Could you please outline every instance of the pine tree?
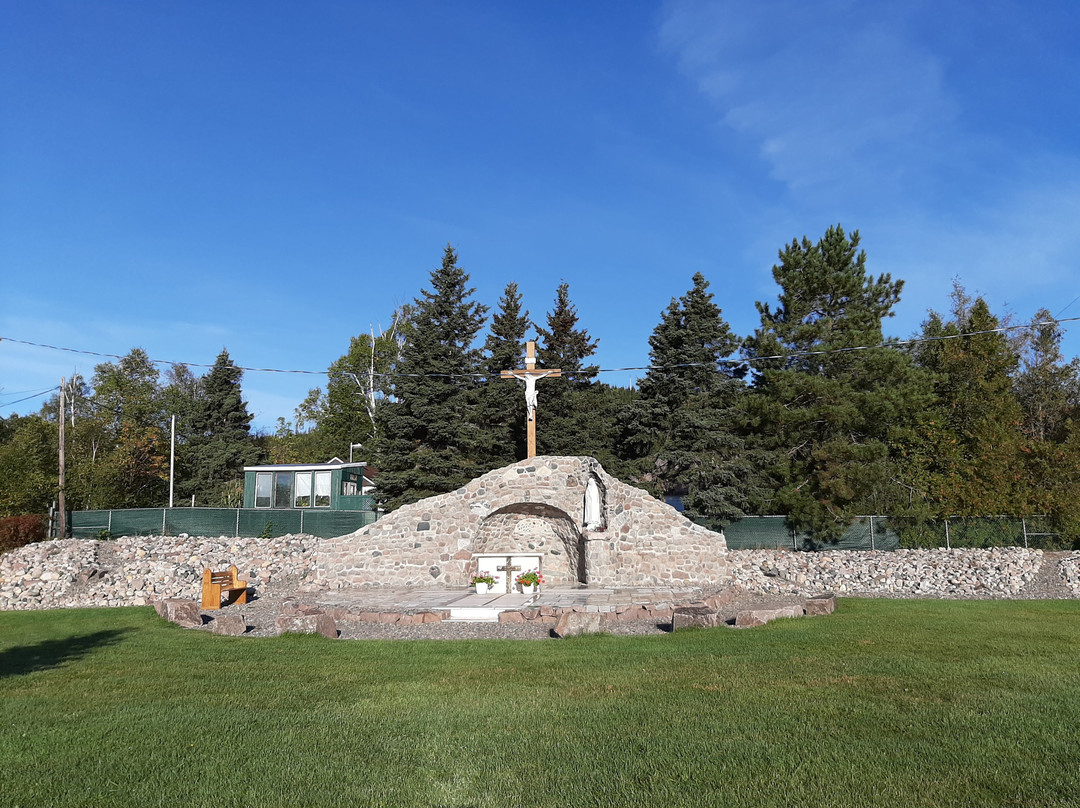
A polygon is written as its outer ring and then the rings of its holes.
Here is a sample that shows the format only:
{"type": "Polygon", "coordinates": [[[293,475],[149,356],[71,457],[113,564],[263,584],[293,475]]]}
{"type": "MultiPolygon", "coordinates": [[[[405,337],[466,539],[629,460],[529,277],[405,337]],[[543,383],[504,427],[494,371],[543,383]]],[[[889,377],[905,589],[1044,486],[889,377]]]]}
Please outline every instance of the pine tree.
{"type": "Polygon", "coordinates": [[[475,290],[468,287],[468,275],[457,263],[456,253],[449,244],[445,249],[441,266],[431,273],[431,291],[424,289],[415,301],[410,334],[402,349],[402,359],[392,388],[394,402],[380,413],[376,455],[379,472],[379,497],[390,509],[431,495],[455,490],[483,470],[481,455],[484,439],[476,408],[478,376],[481,370],[480,353],[472,345],[485,320],[487,307],[470,300],[475,290]]]}
{"type": "Polygon", "coordinates": [[[771,475],[778,490],[773,507],[826,540],[837,536],[859,511],[887,512],[907,494],[893,479],[897,455],[912,430],[915,418],[930,400],[929,378],[914,368],[908,355],[891,348],[873,348],[883,343],[882,323],[899,300],[903,282],[884,274],[875,278],[866,274],[866,252],[860,251],[858,230],[849,239],[840,226],[831,227],[815,245],[805,237],[782,250],[772,275],[781,289],[777,308],[758,302],[761,325],[745,345],[758,373],[748,407],[760,439],[759,448],[771,454],[771,475]]]}
{"type": "Polygon", "coordinates": [[[195,495],[197,503],[205,505],[236,505],[236,486],[243,481],[243,467],[258,461],[259,451],[250,432],[251,415],[243,398],[241,387],[242,372],[232,361],[227,351],[223,349],[212,368],[199,382],[199,396],[190,420],[187,454],[190,475],[179,481],[177,488],[186,497],[195,495]]]}
{"type": "Polygon", "coordinates": [[[636,459],[634,464],[643,481],[660,496],[681,496],[689,515],[726,522],[745,515],[762,495],[755,490],[757,475],[740,431],[746,421],[739,407],[745,388],[739,368],[720,363],[741,345],[724,320],[702,274],[693,275],[693,288],[679,300],[673,299],[649,339],[651,367],[640,383],[640,398],[622,412],[623,456],[636,459]]]}

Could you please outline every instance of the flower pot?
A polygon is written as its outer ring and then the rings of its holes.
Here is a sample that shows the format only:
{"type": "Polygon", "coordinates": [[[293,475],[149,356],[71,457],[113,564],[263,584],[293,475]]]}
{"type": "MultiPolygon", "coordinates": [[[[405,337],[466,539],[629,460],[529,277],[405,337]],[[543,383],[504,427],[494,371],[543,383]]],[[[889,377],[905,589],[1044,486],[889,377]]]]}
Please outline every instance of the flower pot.
{"type": "Polygon", "coordinates": [[[529,595],[535,594],[537,586],[534,584],[521,584],[521,589],[523,594],[529,595]]]}
{"type": "Polygon", "coordinates": [[[475,588],[476,594],[480,595],[484,595],[488,593],[489,589],[489,585],[486,583],[475,583],[475,588]]]}

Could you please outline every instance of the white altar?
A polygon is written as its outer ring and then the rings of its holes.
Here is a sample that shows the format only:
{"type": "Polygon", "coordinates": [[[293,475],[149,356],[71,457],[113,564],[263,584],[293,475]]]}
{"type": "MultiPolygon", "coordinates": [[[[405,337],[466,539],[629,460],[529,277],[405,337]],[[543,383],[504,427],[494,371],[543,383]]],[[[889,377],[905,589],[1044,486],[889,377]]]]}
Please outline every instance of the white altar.
{"type": "Polygon", "coordinates": [[[471,555],[477,564],[478,572],[482,574],[489,574],[496,579],[495,585],[491,587],[491,592],[497,594],[520,592],[520,588],[513,582],[517,575],[532,571],[541,572],[541,566],[542,554],[514,552],[510,553],[480,553],[471,555]]]}

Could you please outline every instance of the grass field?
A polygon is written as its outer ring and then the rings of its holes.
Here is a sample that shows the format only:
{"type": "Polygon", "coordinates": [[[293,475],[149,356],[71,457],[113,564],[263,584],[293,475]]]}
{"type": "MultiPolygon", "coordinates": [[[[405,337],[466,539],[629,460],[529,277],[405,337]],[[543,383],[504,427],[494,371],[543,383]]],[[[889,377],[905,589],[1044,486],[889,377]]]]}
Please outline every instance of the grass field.
{"type": "Polygon", "coordinates": [[[229,638],[178,629],[147,608],[0,613],[0,805],[7,806],[507,806],[1080,806],[1080,602],[972,602],[844,600],[832,617],[783,621],[748,631],[717,629],[638,638],[584,637],[558,642],[344,642],[303,635],[268,639],[229,638]]]}

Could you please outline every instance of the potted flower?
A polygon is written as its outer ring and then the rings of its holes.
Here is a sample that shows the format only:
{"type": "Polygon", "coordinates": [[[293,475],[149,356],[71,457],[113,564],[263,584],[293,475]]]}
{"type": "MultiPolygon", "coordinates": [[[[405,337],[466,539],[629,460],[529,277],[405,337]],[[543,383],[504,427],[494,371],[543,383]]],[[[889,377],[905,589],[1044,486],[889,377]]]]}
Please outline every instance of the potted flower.
{"type": "Polygon", "coordinates": [[[544,583],[542,575],[539,571],[529,571],[518,575],[515,579],[515,583],[520,587],[523,594],[533,594],[540,585],[544,583]]]}
{"type": "Polygon", "coordinates": [[[490,573],[482,572],[473,575],[471,578],[471,585],[473,585],[477,594],[487,594],[490,587],[494,586],[497,580],[490,573]]]}

